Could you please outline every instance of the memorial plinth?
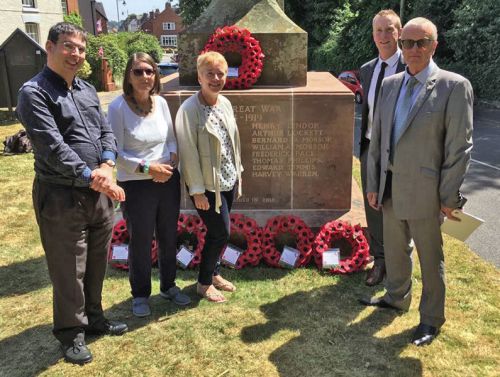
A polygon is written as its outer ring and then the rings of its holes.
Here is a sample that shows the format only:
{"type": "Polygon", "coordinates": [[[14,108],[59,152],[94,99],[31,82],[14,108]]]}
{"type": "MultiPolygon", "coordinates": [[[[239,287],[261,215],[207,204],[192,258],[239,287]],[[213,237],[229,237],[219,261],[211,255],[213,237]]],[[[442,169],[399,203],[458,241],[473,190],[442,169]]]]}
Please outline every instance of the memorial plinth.
{"type": "MultiPolygon", "coordinates": [[[[234,90],[221,92],[232,102],[241,138],[243,173],[243,195],[234,205],[234,211],[248,215],[262,224],[270,217],[280,214],[301,216],[311,227],[320,226],[326,221],[337,218],[349,211],[351,204],[351,192],[354,102],[352,93],[329,73],[309,72],[307,76],[307,87],[259,87],[248,90],[234,90]]],[[[179,87],[178,75],[173,75],[163,84],[162,95],[167,99],[173,119],[182,102],[197,91],[198,87],[179,87]]],[[[181,209],[193,209],[189,198],[184,194],[181,204],[181,209]]]]}
{"type": "MultiPolygon", "coordinates": [[[[248,29],[259,42],[265,55],[263,71],[256,85],[285,85],[302,86],[306,85],[307,57],[307,33],[286,16],[283,10],[284,5],[283,1],[269,0],[213,0],[201,16],[179,35],[179,73],[181,85],[197,85],[196,58],[214,32],[217,27],[233,25],[248,29]]],[[[238,67],[238,61],[226,53],[229,66],[238,67]]]]}

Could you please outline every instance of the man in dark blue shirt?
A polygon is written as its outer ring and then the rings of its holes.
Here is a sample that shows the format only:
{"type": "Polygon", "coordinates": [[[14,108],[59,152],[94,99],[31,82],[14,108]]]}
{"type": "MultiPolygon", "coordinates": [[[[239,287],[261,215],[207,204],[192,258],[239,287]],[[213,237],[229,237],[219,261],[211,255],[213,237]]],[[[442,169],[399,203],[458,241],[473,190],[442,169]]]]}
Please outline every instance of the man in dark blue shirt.
{"type": "Polygon", "coordinates": [[[47,57],[47,66],[20,89],[16,111],[33,145],[35,176],[33,187],[33,203],[53,287],[53,301],[54,335],[61,343],[65,359],[71,363],[83,364],[92,361],[92,355],[86,346],[84,338],[84,333],[121,335],[129,329],[125,323],[108,321],[103,314],[101,296],[106,267],[106,260],[113,224],[113,199],[123,201],[125,197],[124,191],[113,182],[112,174],[116,156],[116,143],[110,127],[102,113],[95,89],[91,85],[75,76],[85,60],[86,32],[77,26],[67,23],[59,23],[51,27],[46,45],[47,57]]]}

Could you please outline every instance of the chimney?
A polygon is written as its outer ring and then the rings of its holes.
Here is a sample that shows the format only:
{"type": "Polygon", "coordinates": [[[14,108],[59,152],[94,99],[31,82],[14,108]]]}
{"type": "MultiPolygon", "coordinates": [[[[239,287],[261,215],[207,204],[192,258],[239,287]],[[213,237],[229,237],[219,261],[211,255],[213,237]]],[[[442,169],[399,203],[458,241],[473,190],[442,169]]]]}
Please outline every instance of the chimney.
{"type": "Polygon", "coordinates": [[[151,11],[149,13],[149,17],[152,21],[154,18],[154,13],[155,12],[151,11]]]}
{"type": "Polygon", "coordinates": [[[170,2],[166,2],[165,5],[165,9],[167,9],[171,8],[171,6],[170,2]]]}

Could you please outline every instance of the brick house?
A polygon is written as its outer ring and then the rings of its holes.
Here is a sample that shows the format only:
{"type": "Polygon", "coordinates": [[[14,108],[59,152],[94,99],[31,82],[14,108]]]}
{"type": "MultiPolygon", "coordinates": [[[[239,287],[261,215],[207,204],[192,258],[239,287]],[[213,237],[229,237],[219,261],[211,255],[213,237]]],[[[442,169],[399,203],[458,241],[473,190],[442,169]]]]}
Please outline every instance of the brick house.
{"type": "Polygon", "coordinates": [[[66,4],[66,0],[0,0],[0,25],[3,25],[0,29],[0,45],[10,36],[12,32],[18,28],[24,31],[34,40],[43,46],[47,38],[48,32],[52,25],[63,20],[63,9],[66,4]]]}
{"type": "Polygon", "coordinates": [[[150,12],[147,20],[142,23],[141,28],[144,32],[155,35],[158,39],[161,46],[165,48],[172,47],[176,48],[178,35],[183,30],[182,19],[176,12],[169,2],[166,2],[165,9],[160,13],[158,9],[154,12],[150,12]]]}

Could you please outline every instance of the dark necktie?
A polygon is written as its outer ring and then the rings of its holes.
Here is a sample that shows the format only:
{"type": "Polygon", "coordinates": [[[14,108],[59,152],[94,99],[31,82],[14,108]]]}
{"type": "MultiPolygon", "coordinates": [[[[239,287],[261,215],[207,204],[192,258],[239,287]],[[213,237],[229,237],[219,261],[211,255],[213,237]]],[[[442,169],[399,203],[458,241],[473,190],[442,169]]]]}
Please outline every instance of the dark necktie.
{"type": "Polygon", "coordinates": [[[379,93],[381,83],[385,75],[385,70],[388,64],[384,62],[381,63],[381,68],[378,76],[375,89],[375,93],[373,109],[373,114],[375,114],[375,111],[379,93]]]}

